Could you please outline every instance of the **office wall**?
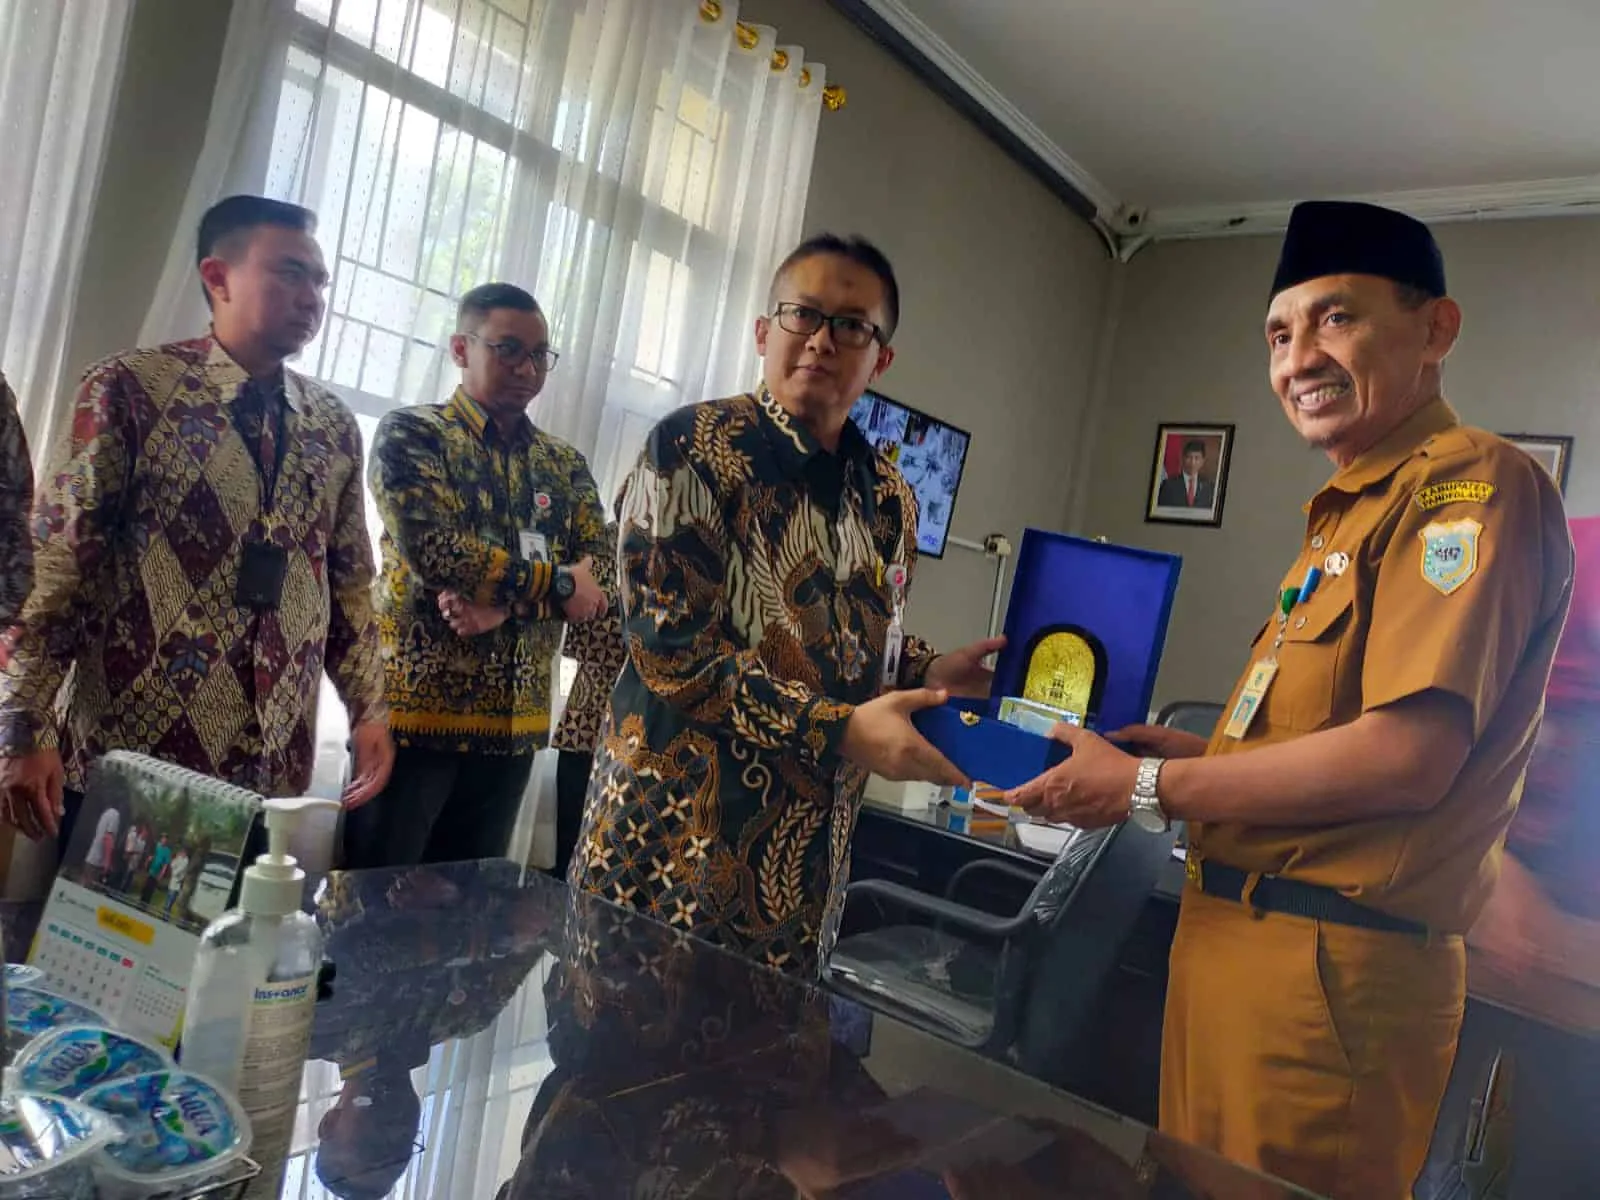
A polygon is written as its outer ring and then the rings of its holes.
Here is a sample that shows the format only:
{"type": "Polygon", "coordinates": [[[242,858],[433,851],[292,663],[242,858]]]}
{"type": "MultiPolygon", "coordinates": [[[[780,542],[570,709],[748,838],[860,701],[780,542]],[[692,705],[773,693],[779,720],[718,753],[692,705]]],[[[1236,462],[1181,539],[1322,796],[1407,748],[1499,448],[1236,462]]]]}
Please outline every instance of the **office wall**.
{"type": "MultiPolygon", "coordinates": [[[[1330,474],[1330,464],[1295,437],[1268,386],[1262,324],[1278,243],[1274,237],[1156,244],[1126,266],[1105,396],[1095,415],[1096,456],[1083,511],[1084,529],[1120,541],[1181,553],[1185,561],[1156,699],[1223,699],[1245,663],[1248,639],[1270,612],[1273,590],[1304,535],[1302,505],[1330,474]],[[1238,428],[1221,529],[1195,529],[1143,523],[1158,421],[1232,421],[1238,428]]],[[[1600,218],[1446,224],[1438,229],[1452,291],[1466,312],[1462,337],[1445,370],[1445,392],[1466,421],[1497,431],[1575,435],[1567,500],[1574,516],[1600,510],[1600,218]]]]}

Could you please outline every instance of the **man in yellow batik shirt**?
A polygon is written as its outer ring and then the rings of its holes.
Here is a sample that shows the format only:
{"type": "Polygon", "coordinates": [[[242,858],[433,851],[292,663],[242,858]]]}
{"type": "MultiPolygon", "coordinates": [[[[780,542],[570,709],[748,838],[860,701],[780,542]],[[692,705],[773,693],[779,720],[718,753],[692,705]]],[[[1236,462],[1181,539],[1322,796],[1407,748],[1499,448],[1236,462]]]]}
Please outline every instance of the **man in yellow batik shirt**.
{"type": "Polygon", "coordinates": [[[557,359],[544,315],[532,295],[511,284],[481,284],[462,297],[450,348],[462,382],[447,402],[399,409],[386,415],[375,436],[369,480],[384,526],[378,611],[397,764],[389,787],[366,811],[351,814],[344,837],[347,867],[377,867],[495,857],[505,854],[537,752],[546,743],[550,721],[552,667],[565,621],[586,622],[604,613],[607,600],[590,572],[593,557],[615,552],[605,539],[606,517],[588,466],[580,452],[536,427],[526,413],[557,359]]]}

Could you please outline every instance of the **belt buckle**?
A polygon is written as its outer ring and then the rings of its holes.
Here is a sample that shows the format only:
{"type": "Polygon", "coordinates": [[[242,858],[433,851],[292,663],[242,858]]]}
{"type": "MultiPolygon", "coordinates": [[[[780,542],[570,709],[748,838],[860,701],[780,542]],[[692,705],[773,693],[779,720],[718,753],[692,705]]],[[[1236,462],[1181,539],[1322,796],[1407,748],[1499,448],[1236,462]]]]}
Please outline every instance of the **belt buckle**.
{"type": "Polygon", "coordinates": [[[1194,849],[1190,848],[1185,853],[1185,875],[1188,882],[1198,888],[1203,887],[1201,861],[1194,849]]]}

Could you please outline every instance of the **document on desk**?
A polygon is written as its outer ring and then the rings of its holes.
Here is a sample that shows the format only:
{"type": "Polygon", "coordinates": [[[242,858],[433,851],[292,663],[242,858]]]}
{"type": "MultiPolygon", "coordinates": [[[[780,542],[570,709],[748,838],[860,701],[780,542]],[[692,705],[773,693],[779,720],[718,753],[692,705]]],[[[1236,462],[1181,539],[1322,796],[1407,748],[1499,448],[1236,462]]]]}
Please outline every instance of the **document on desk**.
{"type": "Polygon", "coordinates": [[[1015,826],[1015,831],[1019,841],[1026,850],[1038,854],[1054,857],[1081,832],[1071,825],[1036,824],[1032,822],[1015,826]]]}

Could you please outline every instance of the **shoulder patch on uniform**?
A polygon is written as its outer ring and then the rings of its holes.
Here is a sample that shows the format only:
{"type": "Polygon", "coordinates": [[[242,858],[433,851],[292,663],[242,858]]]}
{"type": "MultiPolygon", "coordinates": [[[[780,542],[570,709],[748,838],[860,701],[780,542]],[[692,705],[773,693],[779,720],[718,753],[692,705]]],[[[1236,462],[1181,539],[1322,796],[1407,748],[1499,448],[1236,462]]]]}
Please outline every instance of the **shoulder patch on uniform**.
{"type": "Polygon", "coordinates": [[[1431,484],[1420,489],[1414,495],[1415,504],[1423,511],[1429,511],[1451,503],[1464,502],[1487,504],[1496,491],[1496,485],[1485,481],[1453,480],[1431,484]]]}
{"type": "Polygon", "coordinates": [[[1477,570],[1479,540],[1483,527],[1481,523],[1469,518],[1446,522],[1431,522],[1419,532],[1423,542],[1421,573],[1424,580],[1443,595],[1450,595],[1466,583],[1477,570]]]}

